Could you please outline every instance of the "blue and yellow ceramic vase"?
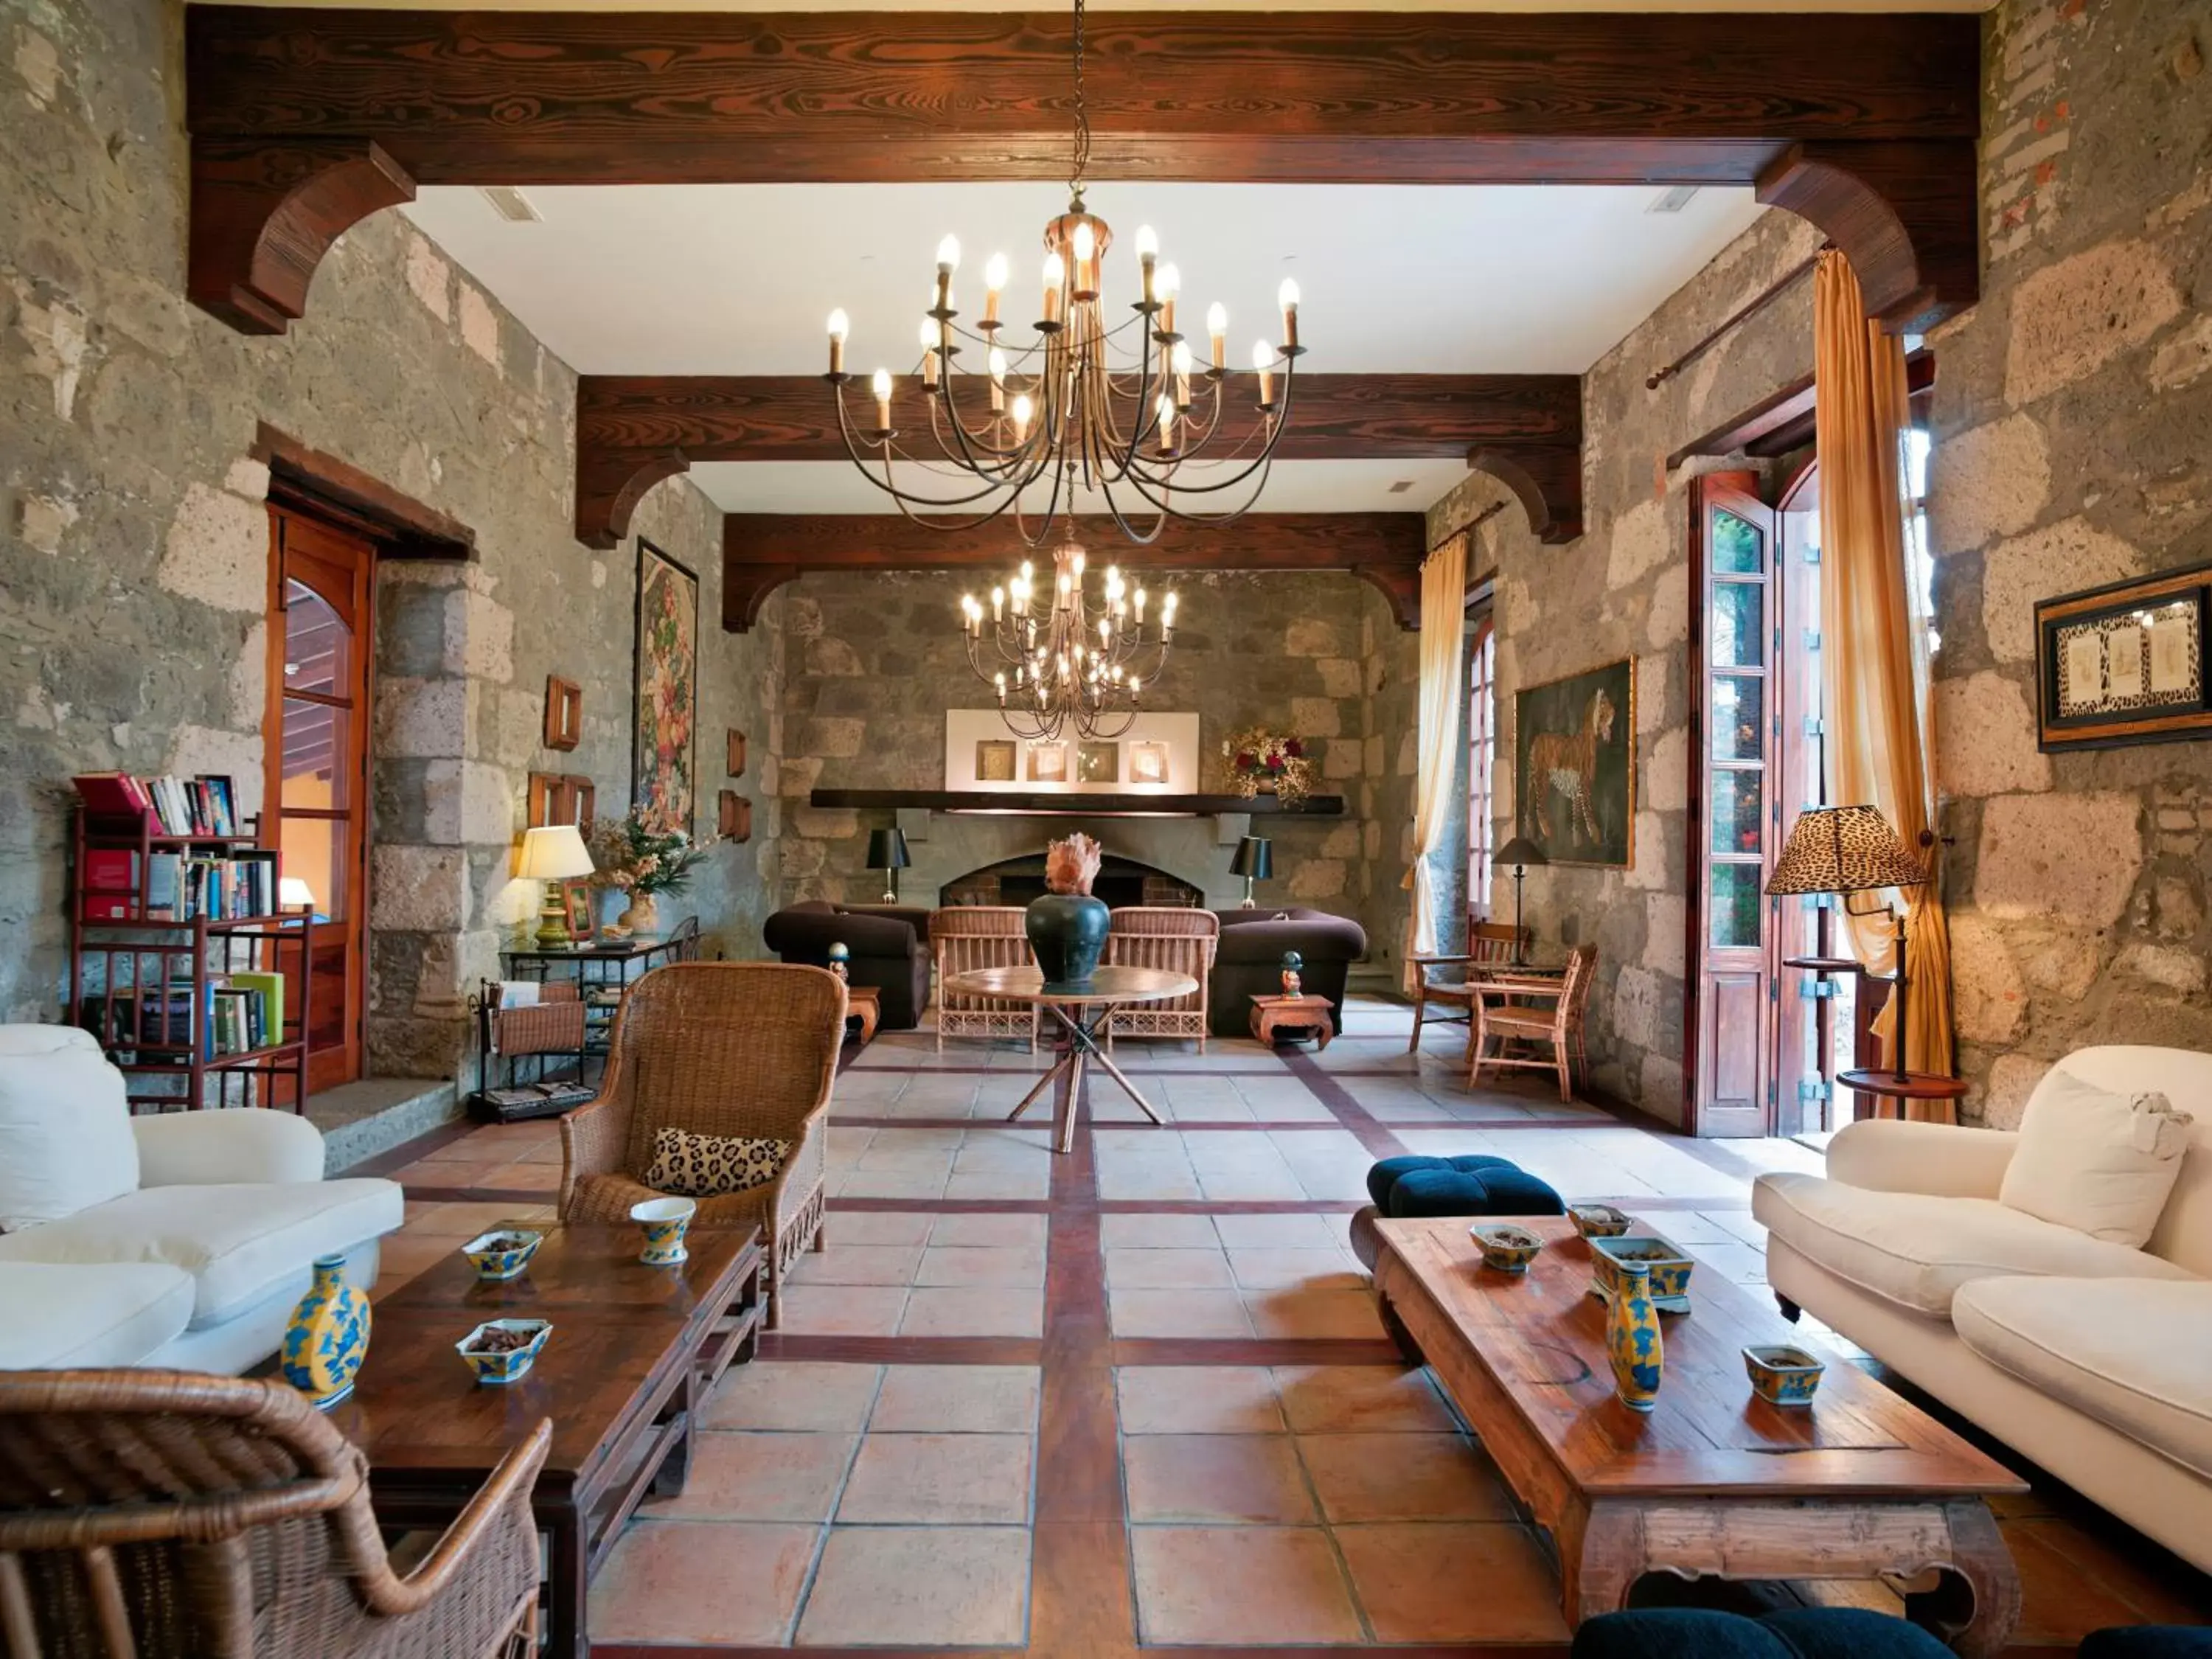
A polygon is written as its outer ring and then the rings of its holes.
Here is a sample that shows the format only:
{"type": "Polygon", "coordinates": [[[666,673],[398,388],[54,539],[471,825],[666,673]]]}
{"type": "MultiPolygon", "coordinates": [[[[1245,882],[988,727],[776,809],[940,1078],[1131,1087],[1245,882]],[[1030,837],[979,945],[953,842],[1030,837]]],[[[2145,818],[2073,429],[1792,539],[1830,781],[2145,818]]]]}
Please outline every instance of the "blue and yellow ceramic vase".
{"type": "Polygon", "coordinates": [[[372,1315],[368,1298],[343,1279],[343,1256],[330,1256],[315,1261],[312,1286],[293,1313],[287,1328],[281,1355],[283,1376],[319,1409],[328,1410],[350,1396],[368,1345],[372,1315]]]}
{"type": "Polygon", "coordinates": [[[1636,1261],[1618,1262],[1615,1293],[1609,1297],[1607,1327],[1608,1356],[1616,1381],[1616,1395],[1626,1406],[1641,1413],[1655,1409],[1662,1379],[1663,1349],[1658,1313],[1650,1292],[1650,1267],[1636,1261]]]}

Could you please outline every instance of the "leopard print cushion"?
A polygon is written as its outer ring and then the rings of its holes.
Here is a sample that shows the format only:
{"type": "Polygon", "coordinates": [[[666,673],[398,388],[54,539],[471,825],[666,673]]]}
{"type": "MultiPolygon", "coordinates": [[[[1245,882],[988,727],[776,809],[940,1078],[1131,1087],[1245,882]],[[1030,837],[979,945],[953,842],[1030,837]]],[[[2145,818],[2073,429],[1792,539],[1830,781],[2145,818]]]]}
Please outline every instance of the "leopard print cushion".
{"type": "Polygon", "coordinates": [[[654,1135],[653,1160],[643,1183],[658,1191],[675,1195],[703,1198],[725,1194],[762,1186],[773,1179],[790,1157],[794,1143],[774,1138],[724,1137],[694,1133],[665,1127],[654,1135]]]}

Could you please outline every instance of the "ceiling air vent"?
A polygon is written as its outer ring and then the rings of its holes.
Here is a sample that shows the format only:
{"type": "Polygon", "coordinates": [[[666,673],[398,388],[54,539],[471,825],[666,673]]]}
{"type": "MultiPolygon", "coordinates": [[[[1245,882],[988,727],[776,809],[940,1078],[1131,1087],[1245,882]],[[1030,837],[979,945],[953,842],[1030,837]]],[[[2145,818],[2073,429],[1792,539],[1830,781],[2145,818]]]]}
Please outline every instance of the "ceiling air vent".
{"type": "Polygon", "coordinates": [[[1395,494],[1406,493],[1413,487],[1414,479],[1401,479],[1392,483],[1388,488],[1388,493],[1395,494]]]}
{"type": "Polygon", "coordinates": [[[1698,192],[1699,185],[1682,185],[1669,188],[1653,199],[1646,210],[1649,213],[1670,215],[1681,212],[1698,192]]]}
{"type": "Polygon", "coordinates": [[[508,186],[483,186],[479,188],[482,195],[501,217],[511,222],[534,222],[542,221],[543,216],[519,188],[508,186]]]}

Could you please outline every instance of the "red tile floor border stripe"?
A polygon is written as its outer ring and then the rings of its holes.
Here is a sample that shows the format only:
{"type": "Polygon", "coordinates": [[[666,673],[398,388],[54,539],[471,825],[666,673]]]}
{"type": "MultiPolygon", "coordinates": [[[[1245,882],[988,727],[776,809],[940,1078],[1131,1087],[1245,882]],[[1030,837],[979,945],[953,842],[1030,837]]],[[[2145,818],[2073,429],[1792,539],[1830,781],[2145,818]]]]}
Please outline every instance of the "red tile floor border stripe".
{"type": "Polygon", "coordinates": [[[1123,1338],[1114,1340],[1111,1361],[1115,1367],[1373,1365],[1405,1365],[1408,1361],[1395,1343],[1384,1339],[1332,1338],[1123,1338]]]}
{"type": "Polygon", "coordinates": [[[520,1205],[540,1206],[557,1201],[558,1188],[532,1190],[489,1188],[404,1185],[405,1194],[409,1200],[422,1202],[513,1203],[520,1205]]]}
{"type": "Polygon", "coordinates": [[[1391,1127],[1370,1115],[1335,1078],[1302,1049],[1283,1048],[1276,1051],[1291,1072],[1337,1120],[1341,1127],[1353,1133],[1373,1156],[1379,1159],[1404,1155],[1407,1149],[1391,1127]]]}
{"type": "Polygon", "coordinates": [[[778,1331],[762,1335],[758,1357],[763,1359],[875,1364],[1036,1366],[1042,1363],[1044,1345],[1041,1339],[1017,1337],[960,1336],[939,1337],[816,1334],[778,1331]]]}

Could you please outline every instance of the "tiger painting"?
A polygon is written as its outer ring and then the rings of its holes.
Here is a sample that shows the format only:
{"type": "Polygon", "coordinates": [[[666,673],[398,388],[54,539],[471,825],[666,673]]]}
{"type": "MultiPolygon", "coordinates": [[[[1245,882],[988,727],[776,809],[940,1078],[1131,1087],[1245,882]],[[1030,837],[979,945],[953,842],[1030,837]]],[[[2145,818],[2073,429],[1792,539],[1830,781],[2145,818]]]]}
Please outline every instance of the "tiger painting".
{"type": "Polygon", "coordinates": [[[1565,825],[1575,850],[1603,842],[1594,809],[1598,744],[1610,741],[1618,712],[1608,692],[1601,687],[1592,695],[1582,727],[1575,732],[1541,731],[1532,734],[1528,749],[1527,776],[1531,796],[1529,803],[1540,835],[1548,842],[1554,834],[1551,812],[1555,795],[1565,797],[1565,825]]]}

